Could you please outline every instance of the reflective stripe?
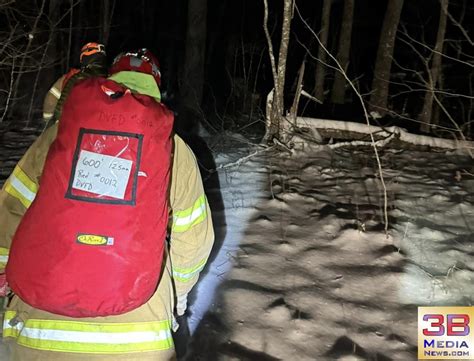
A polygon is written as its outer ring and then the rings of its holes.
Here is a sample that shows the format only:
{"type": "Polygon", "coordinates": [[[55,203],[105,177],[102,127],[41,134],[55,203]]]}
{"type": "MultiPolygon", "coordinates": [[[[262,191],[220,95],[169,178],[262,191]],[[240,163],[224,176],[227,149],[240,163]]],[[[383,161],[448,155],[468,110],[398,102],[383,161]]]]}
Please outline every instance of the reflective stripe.
{"type": "Polygon", "coordinates": [[[17,165],[14,170],[13,173],[32,193],[36,194],[38,190],[38,185],[17,165]]]}
{"type": "Polygon", "coordinates": [[[47,339],[53,341],[80,342],[83,343],[101,343],[118,344],[127,343],[150,342],[165,340],[168,336],[166,331],[133,332],[113,333],[89,332],[73,331],[46,330],[26,327],[21,332],[21,337],[36,339],[47,339]]]}
{"type": "Polygon", "coordinates": [[[189,230],[189,229],[205,220],[207,216],[207,201],[205,195],[201,195],[195,202],[193,206],[185,210],[181,211],[176,211],[173,217],[173,222],[172,231],[177,232],[185,232],[189,230]]]}
{"type": "Polygon", "coordinates": [[[31,204],[32,202],[28,199],[21,193],[16,189],[12,185],[10,182],[10,179],[6,181],[5,187],[5,191],[15,198],[17,198],[27,209],[31,204]]]}
{"type": "Polygon", "coordinates": [[[19,166],[16,166],[13,172],[7,181],[5,185],[5,191],[11,195],[16,198],[27,208],[30,206],[36,195],[38,187],[23,171],[19,166]]]}
{"type": "Polygon", "coordinates": [[[160,330],[144,332],[126,332],[120,333],[69,331],[63,331],[39,329],[24,327],[21,332],[18,338],[18,344],[37,349],[73,352],[100,353],[122,353],[150,351],[168,349],[172,347],[172,338],[171,331],[160,330]]]}
{"type": "Polygon", "coordinates": [[[43,118],[48,120],[52,118],[53,114],[54,113],[48,112],[43,112],[43,118]]]}
{"type": "Polygon", "coordinates": [[[204,259],[195,266],[191,268],[177,268],[173,267],[173,277],[177,280],[183,282],[187,282],[190,280],[200,272],[204,267],[206,263],[207,259],[204,259]]]}
{"type": "Polygon", "coordinates": [[[61,91],[56,88],[57,87],[52,87],[49,92],[55,97],[58,99],[59,99],[61,95],[61,91]]]}
{"type": "Polygon", "coordinates": [[[9,249],[1,247],[0,248],[0,267],[4,268],[6,264],[8,261],[9,249]]]}
{"type": "MultiPolygon", "coordinates": [[[[170,329],[171,325],[170,321],[143,322],[133,323],[94,323],[58,320],[51,320],[29,319],[21,327],[19,331],[15,329],[15,333],[5,336],[16,337],[18,344],[35,349],[55,351],[82,353],[122,353],[156,351],[174,348],[170,329]]],[[[4,323],[4,335],[9,326],[7,319],[12,319],[16,313],[12,313],[6,319],[4,323]]]]}

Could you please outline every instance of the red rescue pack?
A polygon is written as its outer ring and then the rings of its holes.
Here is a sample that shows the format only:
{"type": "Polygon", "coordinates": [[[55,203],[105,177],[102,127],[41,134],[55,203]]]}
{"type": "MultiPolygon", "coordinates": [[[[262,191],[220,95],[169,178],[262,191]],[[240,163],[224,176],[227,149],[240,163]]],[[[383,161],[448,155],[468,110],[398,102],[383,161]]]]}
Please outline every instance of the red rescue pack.
{"type": "Polygon", "coordinates": [[[10,287],[20,298],[33,307],[57,314],[74,317],[91,317],[121,314],[134,309],[145,303],[155,291],[161,275],[163,254],[168,221],[168,189],[172,144],[171,139],[173,115],[166,107],[147,96],[133,94],[112,81],[100,78],[93,78],[79,82],[71,91],[65,103],[59,125],[57,137],[50,147],[36,197],[21,221],[13,240],[6,272],[10,287]]]}

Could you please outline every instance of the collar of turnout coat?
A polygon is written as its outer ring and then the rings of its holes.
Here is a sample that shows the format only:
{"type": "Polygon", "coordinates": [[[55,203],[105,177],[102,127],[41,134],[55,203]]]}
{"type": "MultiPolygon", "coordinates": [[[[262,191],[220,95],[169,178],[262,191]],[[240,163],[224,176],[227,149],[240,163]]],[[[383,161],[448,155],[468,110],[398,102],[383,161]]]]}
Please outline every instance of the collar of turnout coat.
{"type": "Polygon", "coordinates": [[[147,95],[153,97],[157,102],[161,102],[161,95],[160,90],[153,76],[152,75],[138,72],[128,71],[123,71],[112,75],[108,78],[120,84],[125,86],[134,92],[141,94],[147,95]]]}

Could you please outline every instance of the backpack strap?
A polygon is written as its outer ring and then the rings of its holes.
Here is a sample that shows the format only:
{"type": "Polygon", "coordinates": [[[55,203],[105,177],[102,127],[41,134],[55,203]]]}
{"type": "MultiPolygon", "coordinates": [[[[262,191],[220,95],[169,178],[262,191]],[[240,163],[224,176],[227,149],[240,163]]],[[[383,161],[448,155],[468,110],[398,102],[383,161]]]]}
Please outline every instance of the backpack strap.
{"type": "Polygon", "coordinates": [[[99,76],[104,76],[106,75],[102,69],[98,67],[86,67],[80,70],[76,69],[70,70],[66,75],[63,84],[60,98],[59,99],[54,110],[53,116],[51,117],[45,127],[45,130],[52,126],[57,120],[59,120],[61,115],[63,106],[71,91],[74,86],[78,81],[89,78],[99,76]]]}
{"type": "Polygon", "coordinates": [[[82,71],[81,70],[76,68],[73,68],[70,70],[65,74],[61,89],[61,93],[63,91],[66,85],[71,78],[78,73],[82,71]]]}

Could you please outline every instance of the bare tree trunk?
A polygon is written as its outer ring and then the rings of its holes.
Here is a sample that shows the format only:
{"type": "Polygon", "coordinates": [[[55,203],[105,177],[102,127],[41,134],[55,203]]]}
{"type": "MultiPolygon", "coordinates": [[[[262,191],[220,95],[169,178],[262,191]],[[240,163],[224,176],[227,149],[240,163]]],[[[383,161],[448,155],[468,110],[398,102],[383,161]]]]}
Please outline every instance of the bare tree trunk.
{"type": "Polygon", "coordinates": [[[281,119],[284,114],[284,91],[288,48],[290,35],[291,23],[293,15],[294,0],[284,0],[284,6],[282,32],[278,60],[278,66],[276,66],[271,40],[267,25],[268,11],[268,0],[264,0],[265,11],[264,28],[267,38],[269,49],[275,88],[274,88],[272,105],[271,106],[269,118],[270,124],[267,125],[267,132],[264,138],[264,142],[281,136],[282,124],[281,119]]]}
{"type": "Polygon", "coordinates": [[[50,26],[49,44],[47,52],[47,63],[51,64],[42,76],[42,81],[47,88],[46,92],[54,82],[58,76],[60,69],[59,59],[61,58],[61,54],[58,47],[59,43],[58,25],[60,0],[50,0],[49,4],[48,15],[50,26]]]}
{"type": "MultiPolygon", "coordinates": [[[[471,140],[472,138],[473,140],[472,135],[474,135],[471,131],[473,121],[471,121],[473,113],[474,107],[474,99],[471,97],[469,100],[469,105],[467,113],[467,117],[465,118],[467,122],[466,130],[466,134],[471,136],[471,140]]],[[[473,94],[474,90],[473,84],[474,84],[473,78],[474,74],[472,72],[469,76],[469,88],[470,94],[473,94]]]]}
{"type": "Polygon", "coordinates": [[[439,82],[442,70],[441,68],[443,47],[444,43],[447,21],[447,11],[449,3],[449,0],[440,0],[440,11],[439,24],[436,43],[433,53],[432,64],[431,69],[428,75],[429,77],[428,84],[429,88],[426,93],[422,110],[419,116],[419,119],[421,123],[420,130],[424,132],[429,132],[432,122],[432,118],[434,94],[436,87],[439,82]]]}
{"type": "Polygon", "coordinates": [[[140,29],[143,34],[145,34],[149,35],[149,22],[144,20],[147,19],[147,15],[149,12],[149,8],[147,2],[149,1],[145,0],[141,0],[141,2],[139,6],[141,11],[140,12],[141,17],[142,21],[140,23],[140,29]]]}
{"type": "MultiPolygon", "coordinates": [[[[167,95],[169,99],[174,98],[178,89],[178,85],[181,79],[179,78],[180,68],[184,65],[179,61],[182,57],[179,52],[179,46],[175,46],[180,43],[184,36],[184,29],[181,28],[182,20],[186,19],[186,14],[183,14],[181,10],[186,3],[182,0],[178,0],[172,8],[172,12],[169,14],[177,21],[174,21],[171,29],[169,29],[171,35],[167,42],[168,46],[164,55],[164,64],[160,64],[166,71],[162,73],[162,87],[164,91],[168,93],[167,95]]],[[[156,14],[156,10],[154,6],[152,14],[148,14],[148,18],[149,28],[153,23],[156,14]]],[[[154,32],[150,31],[152,34],[151,40],[154,44],[156,41],[156,36],[154,32]]]]}
{"type": "Polygon", "coordinates": [[[211,60],[215,54],[216,48],[220,48],[223,46],[218,42],[219,36],[219,32],[225,28],[224,21],[225,17],[225,13],[229,10],[229,5],[227,0],[221,0],[219,4],[215,9],[218,14],[218,19],[214,27],[218,31],[208,32],[208,38],[207,42],[208,44],[207,48],[208,50],[206,56],[206,68],[211,65],[211,60]]]}
{"type": "Polygon", "coordinates": [[[396,35],[404,0],[389,0],[385,14],[384,22],[382,27],[373,79],[372,84],[372,94],[370,100],[370,108],[382,115],[386,114],[390,76],[394,46],[396,35]]]}
{"type": "Polygon", "coordinates": [[[192,110],[197,113],[200,113],[203,93],[206,47],[207,15],[207,0],[188,0],[186,43],[184,71],[184,76],[182,79],[181,98],[182,106],[192,110]]]}
{"type": "Polygon", "coordinates": [[[110,32],[112,21],[113,16],[115,8],[116,2],[115,0],[103,0],[101,10],[102,8],[102,22],[101,41],[103,44],[107,44],[109,36],[110,36],[110,32]]]}
{"type": "MultiPolygon", "coordinates": [[[[431,124],[434,126],[439,125],[442,113],[443,113],[441,108],[438,104],[434,104],[433,109],[433,114],[431,118],[431,124]]],[[[444,89],[444,78],[442,73],[440,73],[438,78],[438,82],[437,89],[440,90],[444,89]]],[[[440,102],[442,102],[443,96],[440,94],[438,94],[437,97],[440,102]]],[[[421,123],[422,127],[424,123],[421,123]]]]}
{"type": "MultiPolygon", "coordinates": [[[[84,44],[81,43],[84,41],[84,33],[88,30],[84,30],[83,26],[87,27],[90,26],[94,26],[96,25],[88,22],[91,20],[86,20],[86,23],[83,22],[89,12],[88,8],[88,4],[85,0],[81,0],[77,5],[76,14],[76,27],[73,36],[72,43],[74,47],[71,51],[73,55],[73,59],[78,59],[80,55],[80,50],[84,44]]],[[[67,72],[69,69],[67,63],[63,68],[64,72],[67,72]]]]}
{"type": "MultiPolygon", "coordinates": [[[[345,0],[344,5],[343,16],[338,50],[337,59],[346,73],[348,68],[351,44],[351,39],[353,22],[354,6],[354,0],[345,0]]],[[[332,102],[338,104],[343,104],[345,100],[345,93],[346,81],[344,75],[340,72],[336,71],[332,94],[332,102]]]]}
{"type": "Polygon", "coordinates": [[[73,30],[74,24],[74,0],[70,0],[69,17],[69,26],[68,41],[67,52],[66,61],[66,65],[68,68],[72,65],[70,60],[73,52],[72,39],[73,30]]]}
{"type": "Polygon", "coordinates": [[[330,22],[330,14],[331,10],[332,0],[323,0],[323,6],[321,18],[321,27],[319,36],[322,47],[320,44],[318,51],[318,62],[316,68],[315,83],[314,94],[316,98],[322,102],[324,102],[324,91],[325,69],[326,65],[325,65],[327,58],[327,54],[324,48],[328,49],[327,48],[328,39],[330,22]]]}

